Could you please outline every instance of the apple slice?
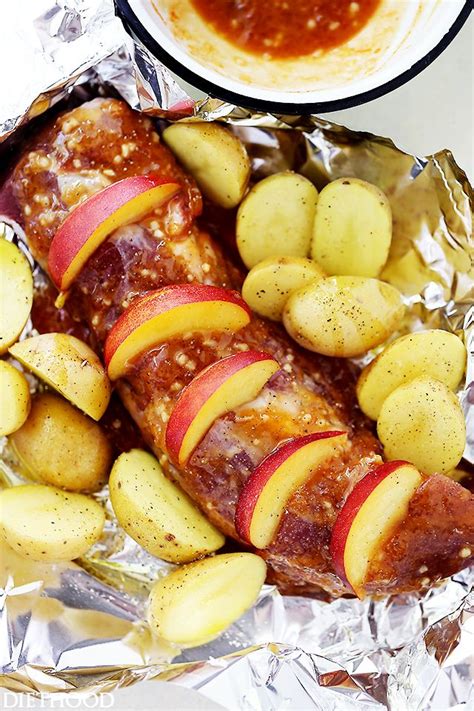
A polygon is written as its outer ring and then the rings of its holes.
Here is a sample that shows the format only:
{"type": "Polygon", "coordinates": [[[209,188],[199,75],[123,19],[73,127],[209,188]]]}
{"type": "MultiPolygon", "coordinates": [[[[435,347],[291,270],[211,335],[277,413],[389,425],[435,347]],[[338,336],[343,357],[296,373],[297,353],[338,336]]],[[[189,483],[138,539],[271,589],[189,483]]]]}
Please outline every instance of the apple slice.
{"type": "Polygon", "coordinates": [[[55,333],[46,333],[26,339],[11,346],[9,351],[20,363],[61,394],[74,405],[95,420],[99,420],[106,410],[110,397],[110,383],[99,359],[87,344],[69,334],[55,333]]]}
{"type": "Polygon", "coordinates": [[[113,380],[123,376],[132,360],[150,348],[170,339],[195,331],[203,332],[212,331],[236,332],[250,322],[251,311],[237,292],[225,288],[198,284],[177,284],[154,291],[134,300],[113,326],[105,343],[104,356],[109,376],[113,380]]]}
{"type": "Polygon", "coordinates": [[[406,517],[409,503],[416,490],[422,482],[422,476],[414,466],[404,461],[392,461],[381,465],[371,471],[356,484],[340,511],[332,532],[330,548],[336,572],[354,591],[359,598],[364,598],[364,583],[369,566],[396,525],[406,517]]]}
{"type": "Polygon", "coordinates": [[[199,373],[179,395],[168,422],[166,434],[166,446],[169,454],[179,465],[183,465],[216,419],[233,410],[238,406],[254,399],[269,379],[281,366],[268,354],[255,351],[247,351],[226,357],[212,364],[199,373]]]}
{"type": "Polygon", "coordinates": [[[76,207],[66,218],[57,231],[51,243],[48,259],[48,267],[52,280],[60,291],[67,291],[92,254],[111,233],[122,225],[139,220],[175,195],[180,189],[179,184],[168,182],[155,175],[143,175],[126,178],[116,182],[96,193],[76,207]]]}
{"type": "Polygon", "coordinates": [[[237,504],[235,518],[236,530],[240,537],[260,549],[268,547],[275,535],[285,508],[292,494],[310,478],[316,468],[327,460],[337,455],[347,442],[347,433],[340,431],[325,431],[294,438],[276,447],[256,468],[246,482],[240,494],[237,504]]]}

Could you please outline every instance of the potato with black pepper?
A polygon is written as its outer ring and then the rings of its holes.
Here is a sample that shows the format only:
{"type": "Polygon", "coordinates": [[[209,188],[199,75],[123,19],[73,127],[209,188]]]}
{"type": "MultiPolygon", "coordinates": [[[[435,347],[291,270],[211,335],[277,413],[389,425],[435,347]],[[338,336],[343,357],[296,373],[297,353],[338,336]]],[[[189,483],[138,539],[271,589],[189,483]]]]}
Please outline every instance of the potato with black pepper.
{"type": "Polygon", "coordinates": [[[105,514],[103,509],[96,501],[82,494],[65,492],[53,487],[35,484],[12,487],[4,490],[0,493],[0,533],[6,542],[21,556],[38,562],[50,562],[71,561],[84,554],[101,536],[105,521],[105,514]]]}
{"type": "Polygon", "coordinates": [[[225,538],[205,517],[182,490],[165,476],[157,460],[146,451],[134,449],[129,452],[121,454],[114,463],[109,481],[110,497],[113,509],[119,523],[126,532],[149,553],[165,560],[176,563],[188,562],[215,551],[224,545],[225,538]]]}
{"type": "Polygon", "coordinates": [[[169,642],[185,647],[197,646],[205,643],[216,637],[240,617],[252,606],[257,598],[266,576],[266,565],[262,558],[252,553],[242,552],[218,555],[180,567],[155,584],[150,594],[148,604],[148,620],[152,630],[159,637],[169,642]]]}
{"type": "Polygon", "coordinates": [[[325,275],[321,268],[312,260],[301,257],[294,257],[283,256],[279,257],[271,257],[258,263],[249,272],[242,286],[242,295],[247,304],[257,313],[272,320],[281,320],[283,309],[290,295],[295,291],[315,281],[322,279],[325,275]]]}
{"type": "Polygon", "coordinates": [[[14,343],[21,333],[29,317],[33,301],[33,281],[31,269],[27,259],[18,247],[4,238],[0,238],[0,307],[1,311],[0,326],[0,354],[5,353],[10,345],[14,343]]]}
{"type": "Polygon", "coordinates": [[[357,384],[357,394],[360,407],[366,415],[375,420],[379,415],[384,401],[397,387],[423,375],[429,375],[443,382],[453,391],[458,386],[464,373],[467,355],[465,346],[461,339],[454,334],[443,330],[431,329],[433,330],[421,331],[402,336],[391,343],[362,371],[357,384]]]}
{"type": "Polygon", "coordinates": [[[401,295],[394,287],[379,280],[362,277],[341,276],[326,278],[311,284],[293,293],[286,304],[283,315],[283,322],[288,332],[300,345],[320,354],[338,357],[350,357],[359,356],[385,341],[399,325],[405,311],[401,295]]]}
{"type": "Polygon", "coordinates": [[[30,413],[24,425],[10,437],[10,443],[31,478],[43,483],[78,492],[93,492],[99,490],[106,482],[111,465],[112,453],[111,446],[100,426],[59,396],[49,392],[34,396],[30,413]]]}
{"type": "Polygon", "coordinates": [[[21,372],[8,362],[0,361],[0,436],[10,435],[21,427],[27,418],[30,408],[30,394],[28,382],[22,372],[21,372]]]}
{"type": "Polygon", "coordinates": [[[163,133],[163,139],[184,166],[193,176],[204,194],[217,204],[225,208],[232,208],[240,202],[246,190],[250,174],[250,161],[243,143],[229,129],[218,123],[208,122],[178,122],[167,127],[163,133]]]}
{"type": "Polygon", "coordinates": [[[111,391],[110,382],[97,355],[86,343],[71,335],[62,333],[46,333],[30,337],[11,346],[9,350],[10,354],[24,366],[51,387],[59,392],[74,405],[95,420],[99,420],[104,413],[109,403],[111,391]]]}
{"type": "Polygon", "coordinates": [[[318,195],[317,189],[306,177],[290,171],[270,175],[254,185],[241,204],[237,212],[236,233],[237,246],[241,257],[247,267],[251,268],[266,258],[281,256],[308,257],[310,249],[314,217],[318,195]]]}
{"type": "Polygon", "coordinates": [[[386,196],[378,187],[360,179],[349,177],[336,180],[324,187],[319,196],[314,222],[311,255],[329,275],[341,275],[377,277],[387,261],[392,237],[392,215],[389,201],[386,196]]]}
{"type": "Polygon", "coordinates": [[[377,432],[387,458],[392,460],[404,459],[409,461],[426,474],[447,473],[456,467],[462,457],[466,442],[466,427],[462,409],[456,396],[444,383],[431,377],[419,377],[394,390],[385,400],[381,409],[377,424],[377,432]]]}

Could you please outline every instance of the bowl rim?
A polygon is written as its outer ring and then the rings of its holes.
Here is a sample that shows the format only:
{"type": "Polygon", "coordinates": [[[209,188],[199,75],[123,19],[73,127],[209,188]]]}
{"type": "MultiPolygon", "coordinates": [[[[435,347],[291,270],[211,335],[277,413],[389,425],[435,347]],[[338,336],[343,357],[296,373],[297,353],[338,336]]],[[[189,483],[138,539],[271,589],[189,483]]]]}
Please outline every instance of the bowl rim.
{"type": "Polygon", "coordinates": [[[387,82],[361,93],[334,100],[318,102],[281,102],[254,98],[227,89],[201,77],[170,55],[149,32],[143,25],[131,7],[128,0],[114,0],[118,14],[126,26],[164,66],[190,85],[212,97],[239,106],[265,113],[293,115],[323,113],[348,109],[377,99],[397,89],[419,74],[431,64],[451,43],[460,31],[470,15],[472,8],[472,0],[467,0],[451,26],[436,45],[409,68],[387,82]]]}

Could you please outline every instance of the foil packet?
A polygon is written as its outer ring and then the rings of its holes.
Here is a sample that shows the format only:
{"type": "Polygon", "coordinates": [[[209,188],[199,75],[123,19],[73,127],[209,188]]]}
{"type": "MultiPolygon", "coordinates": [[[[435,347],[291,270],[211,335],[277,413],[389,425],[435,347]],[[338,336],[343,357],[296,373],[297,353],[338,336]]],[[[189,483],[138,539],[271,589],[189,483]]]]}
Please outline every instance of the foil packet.
{"type": "MultiPolygon", "coordinates": [[[[474,569],[466,570],[424,594],[401,595],[376,601],[341,598],[333,601],[281,596],[273,586],[265,585],[255,606],[223,635],[205,646],[181,651],[156,641],[143,621],[148,590],[152,582],[173,567],[145,553],[114,524],[106,487],[98,496],[109,512],[104,537],[85,557],[75,563],[50,566],[23,560],[4,544],[0,548],[0,687],[41,697],[106,692],[147,679],[169,680],[196,690],[229,709],[267,710],[287,709],[429,711],[474,707],[474,569]]],[[[139,43],[128,35],[115,13],[112,0],[34,0],[9,9],[0,37],[15,70],[0,75],[0,138],[6,150],[21,136],[22,126],[66,97],[114,93],[123,97],[133,108],[158,118],[225,121],[247,145],[256,177],[291,168],[304,173],[320,187],[333,178],[354,175],[378,184],[389,196],[394,216],[394,241],[383,277],[403,291],[411,318],[402,328],[443,327],[462,335],[470,353],[466,381],[459,393],[467,421],[466,467],[474,462],[474,248],[472,237],[473,190],[448,150],[423,159],[402,153],[390,140],[350,130],[314,116],[287,117],[258,114],[208,97],[196,103],[184,87],[139,43]]],[[[20,484],[22,473],[3,440],[1,447],[0,485],[20,484]]],[[[6,222],[0,226],[8,239],[16,239],[28,255],[28,247],[18,225],[6,222]]],[[[35,266],[35,280],[45,278],[35,266]]]]}

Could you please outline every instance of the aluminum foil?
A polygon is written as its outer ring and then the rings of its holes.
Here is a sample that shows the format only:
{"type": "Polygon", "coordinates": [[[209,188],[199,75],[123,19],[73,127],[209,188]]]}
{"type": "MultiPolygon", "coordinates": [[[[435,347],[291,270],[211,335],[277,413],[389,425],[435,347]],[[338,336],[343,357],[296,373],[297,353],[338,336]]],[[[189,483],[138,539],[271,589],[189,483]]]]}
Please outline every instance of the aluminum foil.
{"type": "MultiPolygon", "coordinates": [[[[204,646],[182,652],[154,640],[142,618],[150,583],[172,566],[149,556],[116,527],[105,490],[98,495],[109,513],[104,538],[78,563],[47,566],[24,561],[4,545],[0,550],[0,683],[3,688],[38,695],[108,691],[146,679],[170,680],[197,690],[226,707],[250,710],[287,709],[424,711],[474,707],[474,570],[466,570],[423,595],[402,595],[378,601],[342,599],[329,602],[280,595],[273,586],[264,586],[257,604],[218,639],[204,646]]],[[[280,117],[258,114],[208,98],[195,104],[181,85],[140,45],[128,36],[114,13],[111,0],[38,0],[22,1],[7,11],[7,19],[0,27],[1,44],[13,67],[0,75],[0,140],[14,140],[20,126],[72,93],[117,91],[134,108],[159,117],[187,116],[228,122],[247,144],[256,177],[287,168],[300,169],[319,186],[338,176],[356,175],[378,184],[389,196],[394,216],[394,241],[384,277],[400,288],[411,310],[405,329],[440,326],[463,334],[470,354],[465,387],[459,393],[469,428],[465,459],[474,462],[474,290],[472,224],[473,189],[447,150],[425,159],[403,154],[387,139],[354,132],[315,117],[280,117]]],[[[2,486],[21,482],[21,470],[2,441],[2,486]]],[[[7,238],[22,240],[19,228],[3,225],[7,238]]],[[[35,279],[44,278],[36,268],[35,279]]]]}

